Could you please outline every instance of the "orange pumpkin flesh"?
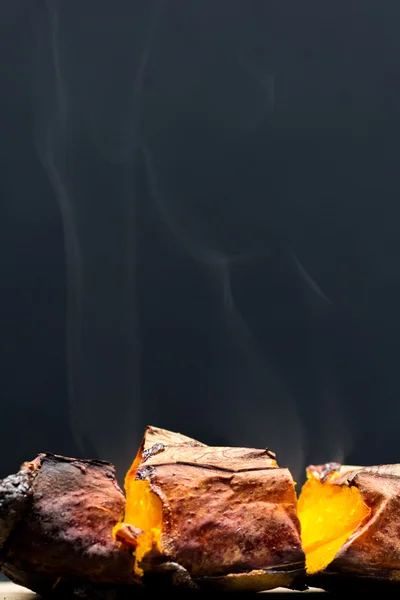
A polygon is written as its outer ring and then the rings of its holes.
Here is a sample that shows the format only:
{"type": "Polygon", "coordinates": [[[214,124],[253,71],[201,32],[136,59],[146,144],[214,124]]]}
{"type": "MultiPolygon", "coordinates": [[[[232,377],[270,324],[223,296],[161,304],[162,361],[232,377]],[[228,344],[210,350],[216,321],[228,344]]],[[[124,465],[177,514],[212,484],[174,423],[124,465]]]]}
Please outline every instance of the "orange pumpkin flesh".
{"type": "Polygon", "coordinates": [[[348,540],[371,511],[365,504],[357,487],[344,485],[333,485],[338,476],[337,472],[333,473],[323,482],[309,468],[307,481],[303,487],[298,502],[298,512],[301,525],[301,533],[303,548],[306,555],[306,566],[307,574],[312,575],[325,569],[333,560],[344,544],[348,540]]]}

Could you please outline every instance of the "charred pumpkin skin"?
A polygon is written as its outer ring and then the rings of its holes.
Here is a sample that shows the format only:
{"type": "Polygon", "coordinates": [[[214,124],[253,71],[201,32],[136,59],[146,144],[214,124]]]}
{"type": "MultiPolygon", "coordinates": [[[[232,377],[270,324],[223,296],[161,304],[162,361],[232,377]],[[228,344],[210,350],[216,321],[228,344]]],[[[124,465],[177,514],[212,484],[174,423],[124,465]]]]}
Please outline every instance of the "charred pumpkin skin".
{"type": "MultiPolygon", "coordinates": [[[[304,556],[300,539],[300,526],[296,511],[296,498],[293,480],[289,471],[278,467],[273,453],[267,450],[202,446],[192,440],[187,442],[167,445],[158,441],[151,446],[142,443],[142,457],[137,458],[126,480],[127,500],[126,516],[129,512],[130,494],[134,495],[135,484],[147,482],[149,493],[160,500],[160,524],[154,528],[153,548],[144,552],[140,548],[140,533],[136,551],[143,558],[139,566],[148,580],[151,572],[161,572],[165,564],[170,574],[175,564],[177,571],[187,573],[186,582],[190,581],[199,587],[211,587],[215,589],[258,591],[291,584],[296,576],[304,572],[304,556]]],[[[128,524],[126,520],[119,525],[122,532],[128,524]]],[[[142,541],[149,542],[142,534],[142,541]]],[[[116,531],[117,540],[121,532],[116,531]]]]}
{"type": "Polygon", "coordinates": [[[41,454],[35,460],[25,463],[17,474],[8,477],[0,482],[0,568],[9,579],[42,595],[80,588],[80,595],[85,585],[136,585],[133,571],[134,558],[130,551],[116,543],[112,536],[112,529],[123,515],[125,498],[114,477],[114,467],[108,463],[100,461],[80,460],[49,454],[41,454]]]}
{"type": "MultiPolygon", "coordinates": [[[[135,588],[135,592],[145,584],[155,588],[157,584],[228,591],[260,591],[280,586],[301,587],[304,581],[304,561],[293,481],[289,472],[277,466],[274,455],[268,451],[236,448],[210,448],[185,436],[149,426],[133,466],[127,476],[127,483],[133,481],[147,489],[156,508],[152,515],[155,533],[152,548],[141,556],[142,578],[135,571],[135,550],[144,531],[123,520],[128,514],[124,496],[115,479],[113,466],[103,461],[80,460],[49,454],[41,454],[33,461],[24,464],[19,472],[0,481],[0,569],[13,581],[42,595],[78,593],[80,598],[101,590],[135,588]]],[[[331,590],[351,589],[372,591],[372,587],[392,586],[400,581],[400,465],[360,468],[329,463],[308,469],[311,475],[323,485],[356,490],[369,512],[349,536],[323,571],[307,578],[308,584],[331,590]]]]}
{"type": "Polygon", "coordinates": [[[324,485],[346,488],[355,487],[369,512],[355,529],[323,571],[314,575],[310,580],[312,584],[329,589],[334,589],[340,581],[357,586],[367,582],[367,588],[372,583],[379,585],[396,583],[400,581],[400,465],[387,465],[362,468],[333,464],[310,467],[314,477],[319,479],[324,485]]]}

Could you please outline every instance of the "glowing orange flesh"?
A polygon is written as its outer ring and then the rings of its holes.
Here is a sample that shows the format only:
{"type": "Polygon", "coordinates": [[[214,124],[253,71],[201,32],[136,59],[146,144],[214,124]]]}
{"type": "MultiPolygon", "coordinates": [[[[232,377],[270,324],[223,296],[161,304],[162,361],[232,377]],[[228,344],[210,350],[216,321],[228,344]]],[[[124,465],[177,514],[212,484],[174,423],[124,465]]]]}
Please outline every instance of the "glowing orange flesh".
{"type": "Polygon", "coordinates": [[[154,544],[161,551],[160,543],[162,524],[162,507],[160,499],[152,492],[148,481],[137,481],[132,478],[127,480],[125,485],[126,491],[126,505],[124,522],[130,524],[143,530],[145,532],[138,539],[138,544],[135,553],[136,561],[135,570],[140,575],[144,574],[141,568],[138,566],[145,555],[151,550],[154,544]]]}
{"type": "Polygon", "coordinates": [[[298,502],[298,513],[301,524],[302,542],[306,557],[306,568],[308,574],[313,574],[324,569],[331,563],[335,556],[343,545],[355,531],[363,519],[369,515],[370,509],[365,505],[357,488],[344,485],[332,485],[333,476],[323,484],[310,473],[307,480],[303,487],[298,502]]]}
{"type": "Polygon", "coordinates": [[[126,504],[124,518],[122,522],[117,524],[114,530],[114,536],[122,525],[129,524],[139,529],[143,530],[143,534],[139,535],[135,552],[135,571],[139,576],[143,576],[143,569],[139,566],[144,556],[155,547],[161,552],[162,512],[162,504],[158,496],[151,491],[150,482],[145,480],[135,480],[136,475],[138,460],[136,459],[127,474],[125,480],[126,504]]]}

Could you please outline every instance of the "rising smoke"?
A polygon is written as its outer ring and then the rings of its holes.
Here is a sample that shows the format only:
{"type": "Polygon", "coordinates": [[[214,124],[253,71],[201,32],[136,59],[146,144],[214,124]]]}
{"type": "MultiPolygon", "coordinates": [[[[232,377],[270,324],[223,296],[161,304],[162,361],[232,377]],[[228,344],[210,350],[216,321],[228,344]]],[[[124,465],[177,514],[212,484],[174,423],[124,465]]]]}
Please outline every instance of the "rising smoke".
{"type": "MultiPolygon", "coordinates": [[[[125,471],[134,456],[150,410],[142,410],[149,399],[143,396],[141,387],[140,316],[137,283],[138,248],[138,170],[145,172],[152,201],[162,224],[174,241],[207,273],[209,284],[219,308],[221,325],[215,332],[216,362],[209,380],[209,397],[204,399],[204,420],[207,428],[230,444],[273,448],[282,464],[290,466],[296,478],[301,479],[307,443],[302,408],[296,400],[296,395],[253,334],[236,302],[232,284],[232,269],[237,262],[245,264],[255,258],[255,252],[227,252],[213,223],[213,214],[201,219],[185,200],[173,194],[164,162],[166,146],[172,154],[176,149],[173,138],[164,139],[170,132],[169,114],[160,109],[165,104],[173,104],[182,93],[182,112],[196,120],[196,115],[183,91],[186,82],[174,80],[172,64],[162,57],[168,53],[161,43],[175,38],[173,13],[168,2],[139,3],[119,2],[111,14],[94,2],[81,9],[78,23],[70,2],[48,0],[34,16],[36,39],[33,91],[35,118],[34,140],[37,152],[53,188],[63,222],[68,283],[67,348],[71,426],[81,453],[113,461],[120,473],[125,471]],[[97,201],[107,188],[109,203],[97,201]]],[[[209,104],[210,123],[240,135],[273,118],[277,82],[271,71],[263,72],[239,51],[237,59],[245,74],[253,83],[242,98],[232,96],[230,102],[209,104]]],[[[321,458],[343,458],[344,447],[343,419],[337,406],[340,393],[330,373],[321,375],[321,414],[316,416],[324,449],[321,458]]],[[[295,256],[292,262],[301,280],[325,301],[324,295],[295,256]]],[[[172,427],[178,431],[186,427],[178,413],[172,416],[172,427]]],[[[189,63],[185,66],[187,77],[197,78],[189,63]]],[[[214,33],[220,45],[225,33],[223,29],[214,33]]],[[[240,19],[229,22],[229,28],[240,27],[240,19]]],[[[183,20],[184,4],[177,4],[183,20]]],[[[195,18],[192,29],[199,35],[195,18]]]]}
{"type": "MultiPolygon", "coordinates": [[[[118,77],[113,80],[115,88],[112,99],[115,104],[105,116],[101,111],[108,106],[99,99],[105,98],[110,84],[107,78],[107,53],[101,50],[103,43],[112,45],[116,43],[113,29],[97,31],[90,27],[91,16],[82,15],[82,31],[75,25],[73,12],[67,2],[49,1],[43,4],[44,10],[35,14],[36,50],[33,87],[35,114],[34,140],[38,155],[53,187],[63,221],[68,288],[66,330],[71,426],[80,452],[86,456],[96,456],[115,462],[121,473],[125,471],[136,451],[144,427],[140,411],[140,346],[135,275],[136,255],[136,204],[132,160],[136,141],[133,117],[138,107],[133,104],[140,96],[140,73],[133,83],[125,61],[118,77]],[[103,149],[100,142],[102,138],[107,140],[109,174],[102,172],[103,163],[98,157],[103,149]],[[109,192],[109,204],[97,202],[105,186],[109,192]],[[90,142],[91,127],[100,133],[94,144],[90,142]],[[80,53],[85,46],[87,36],[91,37],[87,51],[80,53]]],[[[132,54],[129,39],[125,36],[122,56],[132,54]]],[[[104,23],[99,14],[100,26],[104,23]]]]}

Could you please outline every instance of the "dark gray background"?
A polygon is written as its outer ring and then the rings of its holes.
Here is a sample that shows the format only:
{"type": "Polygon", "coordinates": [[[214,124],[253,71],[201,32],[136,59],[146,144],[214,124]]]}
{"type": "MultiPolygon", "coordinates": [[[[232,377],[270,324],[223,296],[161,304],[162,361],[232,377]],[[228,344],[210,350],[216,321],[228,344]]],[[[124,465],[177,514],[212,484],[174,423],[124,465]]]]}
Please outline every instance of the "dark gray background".
{"type": "Polygon", "coordinates": [[[117,465],[120,479],[133,457],[146,423],[178,430],[209,443],[272,447],[301,481],[304,465],[334,459],[361,464],[399,461],[400,258],[399,2],[352,2],[186,1],[82,0],[12,0],[0,4],[0,188],[1,208],[0,393],[1,403],[0,476],[4,476],[41,451],[108,459],[117,465]]]}

